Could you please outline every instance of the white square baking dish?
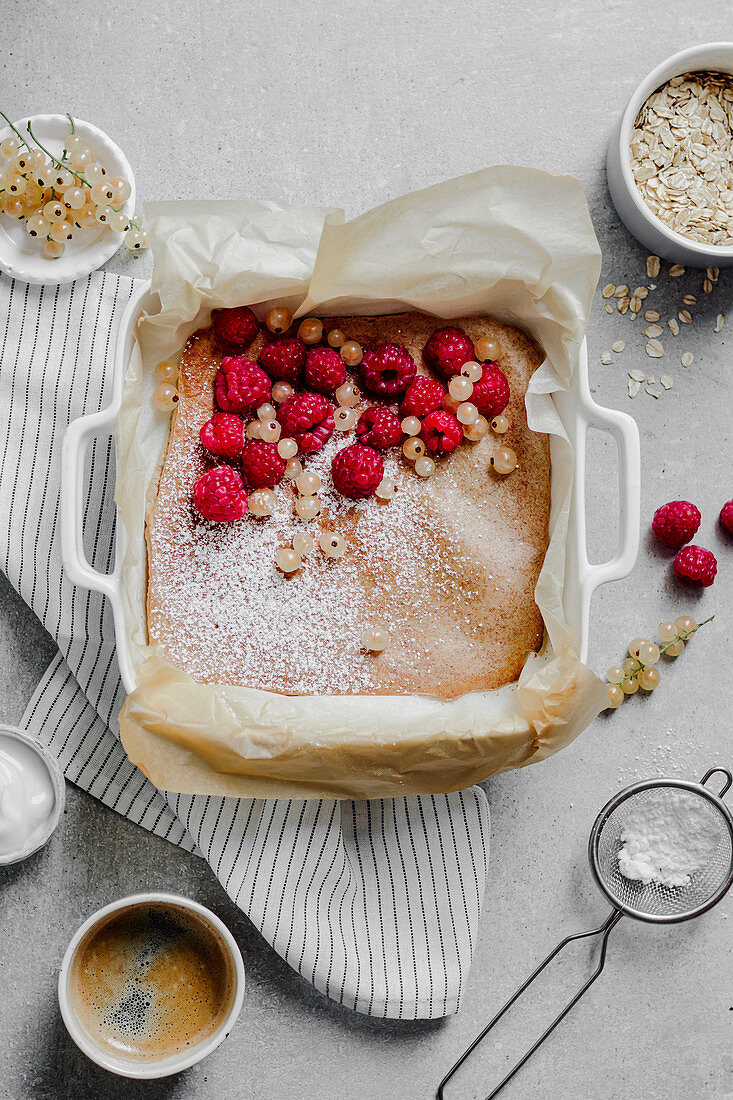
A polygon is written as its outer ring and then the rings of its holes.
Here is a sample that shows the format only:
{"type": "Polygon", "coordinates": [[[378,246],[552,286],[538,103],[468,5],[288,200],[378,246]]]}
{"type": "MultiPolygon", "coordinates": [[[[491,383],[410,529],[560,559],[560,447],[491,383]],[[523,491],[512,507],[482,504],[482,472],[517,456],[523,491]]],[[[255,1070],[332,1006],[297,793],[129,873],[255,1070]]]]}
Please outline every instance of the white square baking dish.
{"type": "MultiPolygon", "coordinates": [[[[640,532],[640,444],[636,423],[629,415],[602,407],[594,402],[589,391],[587,352],[584,341],[571,390],[554,394],[553,400],[576,457],[569,525],[563,595],[564,616],[578,639],[575,648],[583,662],[587,657],[590,603],[593,593],[599,585],[625,577],[632,570],[638,552],[640,532]],[[617,552],[605,563],[590,564],[586,550],[585,481],[587,431],[591,426],[611,433],[617,443],[619,468],[619,511],[617,552]]],[[[101,592],[109,599],[113,610],[119,667],[125,689],[129,693],[135,689],[137,680],[124,610],[122,565],[129,536],[144,545],[144,529],[129,534],[122,523],[117,524],[115,570],[104,575],[90,567],[83,550],[82,515],[84,464],[86,450],[95,437],[112,435],[119,446],[119,416],[124,380],[133,347],[136,325],[142,312],[156,313],[158,300],[145,283],[134,292],[120,323],[114,365],[114,397],[107,409],[72,421],[65,435],[62,456],[62,490],[61,531],[63,566],[69,579],[77,585],[101,592]]]]}

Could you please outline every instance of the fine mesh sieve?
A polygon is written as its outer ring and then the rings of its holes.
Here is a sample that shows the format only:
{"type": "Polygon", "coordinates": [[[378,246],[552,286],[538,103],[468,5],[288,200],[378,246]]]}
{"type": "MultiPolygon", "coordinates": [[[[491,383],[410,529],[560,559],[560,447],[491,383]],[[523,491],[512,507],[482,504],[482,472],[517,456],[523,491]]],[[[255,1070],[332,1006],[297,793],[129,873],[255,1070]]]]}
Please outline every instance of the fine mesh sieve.
{"type": "MultiPolygon", "coordinates": [[[[656,779],[638,783],[621,791],[601,811],[591,831],[589,842],[589,861],[596,883],[614,907],[604,923],[597,928],[568,936],[556,947],[512,996],[460,1057],[442,1080],[437,1091],[437,1100],[444,1100],[444,1088],[473,1051],[535,979],[568,944],[579,939],[601,936],[601,947],[597,967],[587,981],[527,1052],[484,1100],[492,1100],[525,1063],[596,980],[604,968],[608,938],[612,929],[624,915],[648,922],[667,923],[687,920],[708,910],[723,897],[733,882],[733,817],[722,799],[733,783],[733,776],[726,768],[718,767],[709,770],[699,784],[672,779],[656,779]],[[620,871],[619,857],[628,839],[627,828],[632,829],[647,810],[663,821],[666,814],[696,821],[696,845],[687,867],[682,867],[679,885],[668,885],[652,875],[647,883],[628,877],[620,871]],[[724,776],[724,784],[716,795],[705,785],[715,773],[724,776]]],[[[661,877],[673,882],[673,876],[662,869],[661,877]]]]}
{"type": "Polygon", "coordinates": [[[702,784],[663,779],[637,784],[621,792],[602,811],[592,830],[589,843],[589,861],[598,885],[617,909],[637,919],[665,923],[689,919],[705,911],[718,901],[730,886],[733,875],[733,822],[729,811],[721,799],[731,784],[728,780],[717,797],[703,785],[719,768],[706,774],[702,784]],[[682,812],[694,813],[708,834],[704,863],[691,872],[689,885],[667,886],[653,880],[646,884],[626,877],[619,868],[619,857],[626,827],[645,805],[653,804],[654,809],[662,809],[666,801],[682,812]]]}

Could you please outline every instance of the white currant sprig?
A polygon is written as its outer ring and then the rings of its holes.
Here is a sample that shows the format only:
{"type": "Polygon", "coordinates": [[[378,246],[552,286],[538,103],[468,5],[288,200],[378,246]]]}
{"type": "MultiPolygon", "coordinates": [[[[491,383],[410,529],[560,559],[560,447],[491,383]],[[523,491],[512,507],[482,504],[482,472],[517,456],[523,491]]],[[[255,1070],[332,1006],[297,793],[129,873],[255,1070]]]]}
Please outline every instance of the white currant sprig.
{"type": "Polygon", "coordinates": [[[645,638],[636,638],[629,644],[628,655],[620,666],[608,668],[606,675],[608,685],[609,709],[617,709],[627,696],[633,694],[640,689],[651,693],[658,685],[661,678],[656,666],[661,656],[677,657],[681,654],[687,641],[702,626],[714,619],[714,615],[700,623],[688,616],[680,616],[674,621],[663,621],[657,629],[658,644],[645,638]]]}
{"type": "Polygon", "coordinates": [[[131,251],[139,251],[147,247],[147,236],[139,220],[125,216],[124,205],[132,192],[128,181],[122,178],[105,180],[106,172],[76,132],[75,119],[67,112],[71,129],[60,158],[47,149],[33,131],[30,120],[24,127],[34,147],[4,113],[0,114],[16,138],[6,138],[0,145],[0,152],[11,160],[0,176],[0,208],[11,217],[25,218],[29,236],[44,240],[44,254],[53,259],[62,254],[66,242],[72,239],[75,230],[107,225],[117,232],[125,233],[125,242],[131,251]],[[21,144],[29,154],[17,154],[21,144]]]}

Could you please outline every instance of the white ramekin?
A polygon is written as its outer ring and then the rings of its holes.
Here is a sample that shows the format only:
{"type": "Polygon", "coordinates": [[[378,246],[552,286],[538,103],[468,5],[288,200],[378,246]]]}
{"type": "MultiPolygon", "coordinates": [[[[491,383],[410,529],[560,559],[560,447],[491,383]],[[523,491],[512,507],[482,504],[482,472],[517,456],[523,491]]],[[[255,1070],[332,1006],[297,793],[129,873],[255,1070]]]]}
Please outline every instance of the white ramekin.
{"type": "Polygon", "coordinates": [[[607,175],[610,194],[617,212],[631,234],[652,252],[669,261],[683,263],[691,267],[726,266],[733,265],[733,246],[706,245],[692,240],[670,229],[657,218],[641,197],[631,171],[629,146],[636,117],[641,107],[652,93],[671,78],[686,72],[712,70],[733,74],[733,42],[717,42],[691,47],[668,58],[649,73],[634,91],[611,138],[607,159],[607,175]]]}
{"type": "Polygon", "coordinates": [[[45,747],[24,732],[6,725],[0,725],[0,732],[23,743],[36,753],[46,768],[52,784],[55,798],[54,808],[42,833],[35,836],[17,851],[0,856],[0,866],[14,864],[26,859],[45,845],[59,824],[65,805],[65,781],[57,761],[45,747]]]}
{"type": "Polygon", "coordinates": [[[245,986],[245,974],[242,956],[235,939],[225,924],[212,912],[201,904],[182,896],[153,892],[124,897],[98,910],[85,921],[74,935],[64,955],[59,975],[58,988],[59,1005],[64,1023],[71,1037],[84,1054],[101,1067],[119,1076],[136,1079],[157,1079],[180,1072],[199,1062],[219,1046],[229,1034],[241,1010],[245,986]],[[208,922],[220,935],[230,953],[235,973],[235,988],[230,1011],[213,1033],[190,1049],[168,1058],[138,1063],[111,1055],[97,1046],[80,1023],[70,993],[70,976],[73,961],[80,943],[89,930],[111,914],[132,905],[142,905],[151,903],[162,903],[192,911],[208,922]]]}

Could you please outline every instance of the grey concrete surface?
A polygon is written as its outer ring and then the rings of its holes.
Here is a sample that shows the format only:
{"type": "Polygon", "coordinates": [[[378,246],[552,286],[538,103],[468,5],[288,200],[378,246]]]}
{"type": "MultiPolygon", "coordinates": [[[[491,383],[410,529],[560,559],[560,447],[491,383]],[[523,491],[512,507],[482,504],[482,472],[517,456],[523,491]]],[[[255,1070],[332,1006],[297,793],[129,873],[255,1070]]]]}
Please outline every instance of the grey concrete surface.
{"type": "MultiPolygon", "coordinates": [[[[682,496],[698,502],[704,517],[698,540],[719,555],[719,579],[702,597],[682,592],[670,581],[669,557],[644,538],[636,568],[626,582],[602,589],[592,607],[591,663],[600,671],[621,658],[629,638],[676,614],[717,615],[676,663],[663,669],[663,683],[652,698],[631,698],[616,715],[599,718],[574,745],[545,764],[488,782],[493,821],[491,872],[475,959],[460,1014],[441,1023],[376,1022],[331,1005],[290,970],[231,905],[206,865],[158,840],[71,788],[63,825],[48,848],[22,866],[0,873],[0,1097],[9,1100],[65,1100],[72,1098],[405,1100],[429,1097],[448,1065],[519,981],[562,935],[602,920],[608,908],[591,882],[584,849],[597,810],[619,786],[661,772],[695,778],[715,763],[730,763],[732,546],[715,527],[717,510],[732,495],[730,325],[714,335],[714,317],[729,310],[733,275],[723,275],[714,295],[700,302],[689,330],[665,340],[665,360],[646,360],[639,322],[606,314],[598,297],[589,329],[592,389],[598,401],[634,413],[643,435],[643,528],[660,502],[682,496]],[[57,1014],[54,982],[65,945],[84,915],[117,896],[144,888],[172,888],[208,903],[231,925],[242,947],[249,976],[245,1010],[229,1041],[197,1068],[162,1083],[130,1084],[98,1071],[71,1045],[57,1014]],[[642,394],[632,404],[626,396],[626,371],[634,366],[672,374],[676,388],[657,401],[642,394]],[[599,354],[623,337],[628,345],[609,368],[600,365],[599,354]],[[678,362],[683,349],[695,352],[695,363],[685,371],[678,362]]],[[[34,0],[4,0],[1,106],[8,114],[67,109],[104,127],[129,153],[142,199],[249,196],[341,205],[352,215],[403,192],[494,163],[523,163],[576,174],[584,184],[604,256],[602,282],[644,283],[644,252],[627,234],[611,209],[604,182],[604,147],[614,120],[637,81],[654,64],[685,45],[726,36],[731,7],[723,0],[694,4],[677,0],[572,0],[564,6],[491,0],[297,4],[284,0],[147,2],[108,7],[78,0],[73,9],[34,0]]],[[[697,921],[660,930],[624,920],[612,934],[606,975],[503,1095],[521,1100],[691,1100],[733,1097],[733,984],[730,900],[697,921]]],[[[587,946],[577,946],[575,956],[549,973],[531,1004],[507,1024],[452,1089],[451,1098],[482,1097],[592,961],[587,946]]],[[[52,644],[6,583],[0,584],[0,721],[16,721],[52,653],[52,644]]],[[[614,549],[616,505],[614,446],[594,432],[587,478],[591,553],[598,561],[614,549]]],[[[672,314],[683,291],[698,291],[700,277],[691,272],[681,281],[660,277],[655,297],[664,318],[672,314]]],[[[110,269],[145,274],[149,261],[117,257],[110,269]]]]}

